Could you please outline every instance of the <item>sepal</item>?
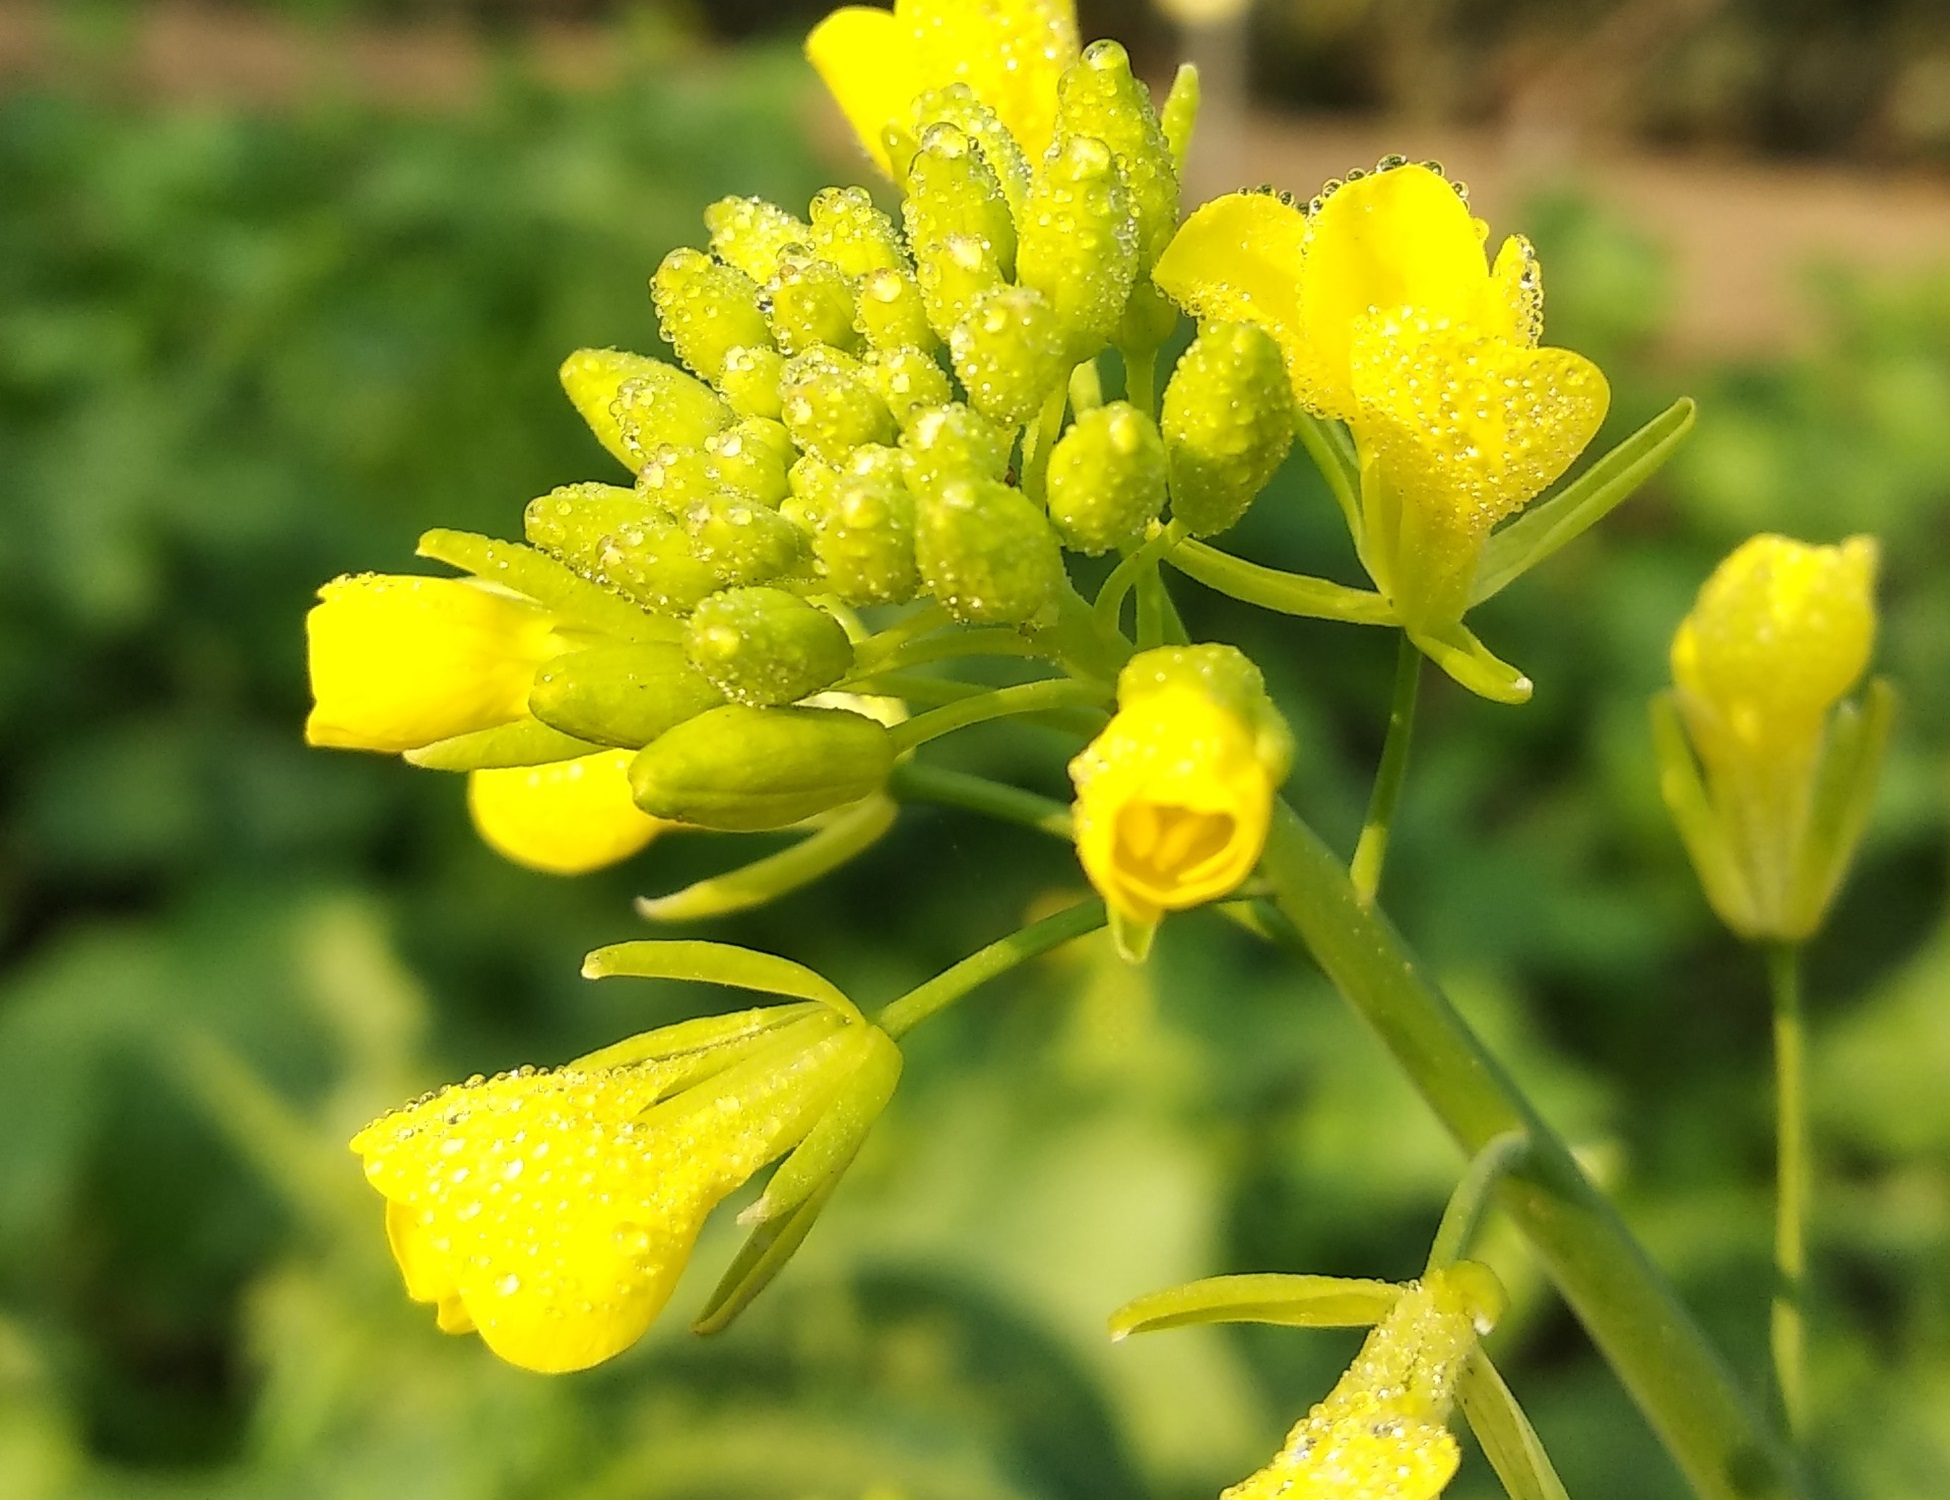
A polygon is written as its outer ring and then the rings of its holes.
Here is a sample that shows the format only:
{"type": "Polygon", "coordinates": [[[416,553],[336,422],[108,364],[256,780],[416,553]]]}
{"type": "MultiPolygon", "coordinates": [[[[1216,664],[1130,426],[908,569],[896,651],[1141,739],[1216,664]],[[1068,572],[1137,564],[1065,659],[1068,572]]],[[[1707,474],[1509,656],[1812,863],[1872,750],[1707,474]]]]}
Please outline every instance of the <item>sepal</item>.
{"type": "Polygon", "coordinates": [[[595,949],[585,956],[581,972],[585,978],[637,977],[702,982],[816,1002],[855,1022],[861,1018],[857,1007],[837,986],[814,970],[777,955],[730,944],[699,940],[636,940],[595,949]]]}
{"type": "Polygon", "coordinates": [[[557,732],[599,744],[639,749],[675,726],[726,701],[723,694],[690,664],[682,647],[664,642],[639,645],[600,646],[554,658],[539,671],[529,696],[530,713],[557,732]]]}
{"type": "Polygon", "coordinates": [[[1466,1360],[1456,1386],[1457,1403],[1510,1500],[1568,1500],[1568,1495],[1536,1433],[1516,1399],[1480,1347],[1466,1360]]]}
{"type": "Polygon", "coordinates": [[[655,619],[636,606],[581,575],[561,561],[530,546],[457,530],[435,529],[423,533],[417,544],[417,555],[447,564],[535,601],[549,611],[563,626],[588,630],[635,642],[675,640],[678,630],[669,622],[655,619]]]}
{"type": "Polygon", "coordinates": [[[1495,656],[1467,626],[1458,621],[1437,630],[1410,630],[1415,645],[1448,676],[1471,692],[1495,702],[1518,705],[1528,702],[1535,686],[1523,672],[1495,656]]]}
{"type": "Polygon", "coordinates": [[[1830,718],[1789,903],[1790,921],[1798,931],[1810,935],[1818,928],[1855,855],[1875,801],[1898,702],[1896,691],[1885,678],[1871,680],[1861,701],[1842,703],[1830,718]]]}
{"type": "Polygon", "coordinates": [[[1379,1322],[1400,1298],[1403,1288],[1387,1281],[1314,1275],[1250,1274],[1207,1278],[1135,1299],[1111,1315],[1109,1325],[1113,1341],[1135,1334],[1203,1324],[1247,1322],[1299,1327],[1367,1327],[1379,1322]]]}
{"type": "Polygon", "coordinates": [[[824,825],[794,845],[726,873],[705,879],[661,898],[639,897],[635,904],[639,915],[654,922],[678,922],[717,917],[757,907],[816,881],[861,854],[884,836],[898,818],[898,803],[878,793],[837,811],[824,825]]]}
{"type": "Polygon", "coordinates": [[[604,745],[567,734],[531,716],[499,726],[456,736],[403,752],[402,758],[420,768],[454,772],[541,765],[580,757],[600,751],[604,745]]]}

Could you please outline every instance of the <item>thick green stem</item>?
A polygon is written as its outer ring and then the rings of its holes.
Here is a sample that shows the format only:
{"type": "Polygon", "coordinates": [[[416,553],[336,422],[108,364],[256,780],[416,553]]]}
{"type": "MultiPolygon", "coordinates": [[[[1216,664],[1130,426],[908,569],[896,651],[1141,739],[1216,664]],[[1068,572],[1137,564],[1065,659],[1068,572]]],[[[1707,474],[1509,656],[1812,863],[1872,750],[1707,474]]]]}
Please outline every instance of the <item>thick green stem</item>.
{"type": "Polygon", "coordinates": [[[1458,1144],[1472,1157],[1499,1136],[1519,1131],[1529,1143],[1528,1160],[1504,1178],[1496,1200],[1528,1236],[1564,1296],[1647,1417],[1702,1500],[1782,1500],[1807,1494],[1778,1440],[1604,1197],[1587,1180],[1565,1147],[1441,993],[1420,975],[1413,958],[1384,916],[1364,906],[1335,856],[1292,811],[1278,805],[1260,870],[1318,964],[1374,1029],[1458,1144]]]}
{"type": "Polygon", "coordinates": [[[1405,632],[1401,636],[1386,737],[1364,824],[1351,864],[1350,877],[1362,906],[1371,906],[1378,892],[1393,820],[1405,776],[1421,672],[1422,653],[1405,632]]]}
{"type": "Polygon", "coordinates": [[[1031,924],[973,954],[885,1007],[874,1019],[876,1025],[895,1039],[976,987],[1034,957],[1103,926],[1107,918],[1103,902],[1093,899],[1031,924]]]}
{"type": "Polygon", "coordinates": [[[1067,678],[1053,678],[986,691],[930,710],[895,726],[891,732],[899,750],[911,749],[930,740],[990,719],[1070,708],[1087,708],[1102,705],[1109,691],[1101,684],[1067,678]]]}
{"type": "Polygon", "coordinates": [[[1767,955],[1773,1002],[1777,1120],[1777,1192],[1775,1242],[1776,1283],[1771,1308],[1771,1346],[1782,1409],[1791,1435],[1798,1441],[1805,1435],[1806,1407],[1805,1301],[1807,1277],[1806,1225],[1811,1183],[1811,1151],[1805,1087],[1804,1038],[1799,951],[1794,944],[1782,943],[1770,947],[1767,955]]]}

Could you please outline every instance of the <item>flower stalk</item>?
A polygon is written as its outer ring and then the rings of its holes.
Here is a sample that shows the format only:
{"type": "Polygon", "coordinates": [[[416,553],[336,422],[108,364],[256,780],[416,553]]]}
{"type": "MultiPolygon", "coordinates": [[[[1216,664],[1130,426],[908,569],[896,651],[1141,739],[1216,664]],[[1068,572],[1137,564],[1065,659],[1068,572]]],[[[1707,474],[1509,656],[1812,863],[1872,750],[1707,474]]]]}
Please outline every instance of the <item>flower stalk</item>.
{"type": "Polygon", "coordinates": [[[1421,672],[1422,653],[1405,631],[1400,640],[1386,737],[1364,824],[1351,864],[1350,877],[1361,905],[1371,907],[1378,893],[1393,820],[1405,777],[1421,672]]]}
{"type": "Polygon", "coordinates": [[[1790,1433],[1798,1442],[1805,1434],[1807,1413],[1805,1307],[1807,1276],[1806,1224],[1811,1186],[1811,1148],[1805,1084],[1805,1056],[1800,951],[1798,944],[1780,943],[1767,948],[1767,962],[1772,998],[1776,1077],[1777,1141],[1777,1194],[1774,1250],[1776,1282],[1770,1317],[1770,1341],[1782,1411],[1790,1433]]]}

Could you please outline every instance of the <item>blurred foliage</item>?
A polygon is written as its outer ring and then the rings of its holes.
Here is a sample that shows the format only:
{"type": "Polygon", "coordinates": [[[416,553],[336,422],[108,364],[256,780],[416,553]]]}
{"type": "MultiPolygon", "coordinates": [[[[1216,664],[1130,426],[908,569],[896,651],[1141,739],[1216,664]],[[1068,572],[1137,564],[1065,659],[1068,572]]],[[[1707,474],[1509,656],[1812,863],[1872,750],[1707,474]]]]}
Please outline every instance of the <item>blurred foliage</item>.
{"type": "MultiPolygon", "coordinates": [[[[348,567],[404,568],[425,525],[511,530],[527,497],[607,465],[553,385],[561,352],[581,344],[654,345],[644,276],[726,191],[803,201],[825,174],[802,143],[803,71],[782,53],[708,63],[647,54],[614,91],[557,94],[510,72],[489,105],[443,119],[322,105],[271,116],[146,110],[88,94],[22,93],[0,104],[0,778],[0,1492],[10,1500],[364,1500],[1208,1496],[1258,1463],[1351,1351],[1352,1338],[1266,1329],[1186,1331],[1109,1346],[1101,1320],[1128,1296],[1203,1273],[1257,1269],[1412,1275],[1460,1163],[1385,1057],[1325,987],[1208,917],[1174,922],[1145,972],[1083,944],[918,1032],[895,1106],[799,1260],[733,1332],[703,1343],[681,1331],[734,1241],[718,1222],[671,1317],[634,1353],[591,1375],[550,1380],[513,1372],[404,1301],[346,1139],[370,1114],[439,1080],[578,1051],[721,1002],[686,986],[575,978],[584,949],[631,934],[630,893],[671,889],[763,843],[674,838],[618,876],[558,882],[500,865],[466,831],[457,778],[302,748],[302,616],[317,583],[348,567]]],[[[1906,691],[1907,719],[1871,848],[1812,967],[1824,1156],[1816,1335],[1821,1445],[1838,1494],[1910,1500],[1950,1472],[1950,925],[1945,925],[1945,755],[1950,713],[1950,280],[1884,289],[1831,277],[1806,354],[1752,367],[1680,373],[1657,354],[1666,276],[1658,251],[1571,194],[1541,200],[1527,220],[1551,269],[1553,338],[1596,355],[1615,375],[1620,435],[1689,383],[1705,415],[1660,487],[1481,613],[1482,633],[1541,684],[1529,709],[1499,709],[1432,681],[1390,873],[1389,907],[1526,1084],[1615,1185],[1631,1217],[1748,1377],[1763,1371],[1770,1153],[1766,1007],[1757,966],[1712,924],[1658,804],[1644,718],[1670,632],[1713,560],[1757,525],[1824,540],[1872,527],[1890,544],[1884,667],[1906,691]]],[[[787,952],[878,1001],[992,937],[1077,874],[1064,848],[925,810],[840,879],[710,933],[787,952]]],[[[1185,586],[1193,631],[1244,642],[1265,665],[1303,746],[1292,792],[1325,832],[1351,846],[1379,740],[1393,644],[1380,633],[1259,616],[1185,586]]],[[[1518,1297],[1497,1353],[1581,1500],[1661,1500],[1680,1484],[1520,1245],[1499,1229],[1490,1248],[1518,1297]]],[[[1334,509],[1297,462],[1236,537],[1249,556],[1354,576],[1334,509]]],[[[1062,747],[974,734],[953,749],[972,766],[1060,793],[1062,747]]],[[[1493,1493],[1474,1462],[1456,1495],[1493,1493]]]]}

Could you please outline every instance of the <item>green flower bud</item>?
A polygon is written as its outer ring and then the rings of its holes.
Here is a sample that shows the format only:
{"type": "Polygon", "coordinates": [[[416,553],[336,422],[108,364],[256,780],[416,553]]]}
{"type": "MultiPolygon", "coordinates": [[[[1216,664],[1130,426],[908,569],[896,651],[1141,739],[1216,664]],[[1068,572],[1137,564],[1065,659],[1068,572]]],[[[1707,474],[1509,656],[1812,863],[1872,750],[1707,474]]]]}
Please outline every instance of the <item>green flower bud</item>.
{"type": "Polygon", "coordinates": [[[728,352],[738,346],[768,344],[770,336],[765,318],[759,306],[757,285],[744,273],[687,246],[671,251],[651,279],[651,293],[663,336],[687,366],[708,381],[716,383],[728,352]]]}
{"type": "Polygon", "coordinates": [[[628,468],[636,469],[655,448],[666,443],[693,446],[732,423],[733,413],[710,388],[675,366],[654,358],[613,349],[581,349],[570,355],[558,372],[565,392],[601,443],[628,468]]]}
{"type": "Polygon", "coordinates": [[[948,377],[931,355],[923,350],[911,347],[879,350],[869,353],[863,362],[873,387],[899,424],[903,426],[917,410],[945,405],[953,398],[953,390],[948,377]]]}
{"type": "Polygon", "coordinates": [[[817,518],[839,479],[838,470],[819,459],[806,454],[794,462],[788,471],[789,496],[780,504],[780,512],[809,533],[816,527],[817,518]]]}
{"type": "Polygon", "coordinates": [[[898,484],[904,483],[904,456],[898,448],[877,444],[863,444],[856,448],[837,470],[839,479],[866,478],[898,484]]]}
{"type": "Polygon", "coordinates": [[[1020,228],[1018,282],[1043,294],[1054,309],[1072,365],[1092,357],[1118,328],[1138,270],[1139,234],[1131,197],[1111,149],[1095,136],[1062,136],[1036,170],[1020,228]]]}
{"type": "Polygon", "coordinates": [[[676,725],[723,703],[724,695],[689,662],[682,647],[672,642],[637,645],[607,645],[569,652],[552,659],[538,671],[528,700],[531,714],[560,732],[596,744],[640,748],[676,725]]]}
{"type": "Polygon", "coordinates": [[[1005,426],[1019,425],[1036,415],[1049,392],[1060,384],[1067,372],[1064,328],[1047,297],[1027,286],[1000,288],[981,297],[951,333],[950,350],[956,372],[972,404],[985,415],[1005,426]]]}
{"type": "Polygon", "coordinates": [[[884,727],[862,715],[839,709],[753,707],[733,704],[713,709],[673,728],[644,749],[632,763],[630,776],[637,805],[651,815],[716,830],[738,832],[781,828],[869,795],[883,787],[894,763],[894,742],[884,727]]]}
{"type": "Polygon", "coordinates": [[[789,357],[823,345],[852,350],[861,340],[854,326],[855,294],[852,282],[836,265],[817,258],[801,247],[790,247],[779,256],[775,275],[766,283],[764,292],[772,334],[781,351],[789,357]]]}
{"type": "Polygon", "coordinates": [[[904,268],[883,268],[868,273],[861,281],[856,301],[855,326],[874,349],[916,348],[931,352],[940,343],[928,321],[926,306],[914,275],[904,268]]]}
{"type": "Polygon", "coordinates": [[[932,331],[945,342],[981,299],[1008,286],[992,256],[974,236],[954,236],[924,249],[917,249],[918,285],[926,318],[932,331]]]}
{"type": "Polygon", "coordinates": [[[852,278],[861,278],[881,269],[904,269],[907,263],[899,233],[891,219],[874,205],[868,192],[861,187],[832,188],[821,191],[812,201],[810,248],[852,278]]]}
{"type": "Polygon", "coordinates": [[[788,433],[780,422],[761,418],[747,418],[706,440],[704,450],[720,483],[768,506],[777,506],[789,492],[788,469],[797,456],[788,433]]]}
{"type": "Polygon", "coordinates": [[[587,578],[611,588],[655,612],[684,613],[721,585],[716,572],[696,557],[686,530],[632,490],[597,484],[562,486],[529,504],[524,517],[526,535],[533,545],[555,556],[587,578]]]}
{"type": "Polygon", "coordinates": [[[1005,280],[1014,273],[1018,230],[993,169],[972,137],[952,124],[938,123],[921,134],[918,151],[909,167],[904,212],[908,241],[918,259],[955,236],[976,240],[1005,280]]]}
{"type": "Polygon", "coordinates": [[[781,411],[780,387],[785,357],[768,343],[736,347],[726,353],[717,383],[724,400],[739,417],[777,420],[781,411]]]}
{"type": "Polygon", "coordinates": [[[1046,477],[1046,492],[1050,516],[1069,545],[1092,555],[1139,540],[1148,524],[1159,516],[1166,499],[1167,460],[1163,441],[1155,424],[1142,410],[1120,400],[1079,416],[1053,448],[1046,477]]]}
{"type": "Polygon", "coordinates": [[[1030,166],[1017,141],[1000,119],[966,84],[955,84],[943,89],[928,91],[914,100],[915,138],[923,137],[930,126],[943,123],[955,126],[976,142],[984,159],[994,175],[1013,216],[1019,219],[1030,181],[1030,166]]]}
{"type": "Polygon", "coordinates": [[[791,703],[835,684],[853,664],[853,650],[845,632],[832,615],[792,593],[775,588],[747,587],[726,590],[701,602],[689,621],[684,648],[691,663],[731,701],[760,707],[791,703]]]}
{"type": "Polygon", "coordinates": [[[789,246],[808,243],[811,227],[778,206],[759,198],[732,196],[712,204],[704,211],[704,220],[711,233],[711,250],[723,261],[743,272],[756,284],[763,285],[774,275],[780,253],[789,246]]]}
{"type": "Polygon", "coordinates": [[[1236,524],[1285,458],[1295,432],[1294,398],[1278,343],[1258,326],[1239,323],[1207,324],[1178,362],[1163,397],[1161,424],[1168,457],[1172,515],[1196,536],[1214,535],[1236,524]]]}
{"type": "Polygon", "coordinates": [[[812,512],[812,549],[820,575],[832,592],[855,608],[882,603],[902,603],[912,598],[919,584],[914,545],[914,500],[898,478],[885,472],[836,475],[812,512]]]}
{"type": "Polygon", "coordinates": [[[1045,516],[1018,490],[995,481],[952,481],[935,494],[916,496],[915,553],[923,584],[960,622],[1016,625],[1028,622],[1049,607],[1065,574],[1057,541],[1045,516]]]}
{"type": "Polygon", "coordinates": [[[729,587],[761,583],[803,571],[807,561],[807,540],[804,532],[780,512],[736,491],[720,490],[689,505],[680,517],[696,558],[714,571],[719,584],[729,587]]]}
{"type": "Polygon", "coordinates": [[[641,499],[668,517],[680,517],[690,505],[716,494],[723,487],[709,455],[700,447],[680,447],[665,444],[647,457],[637,476],[636,492],[641,499]]]}
{"type": "Polygon", "coordinates": [[[815,348],[790,360],[785,368],[780,389],[783,420],[798,448],[836,466],[859,444],[891,442],[896,432],[894,419],[858,360],[831,348],[815,348]]]}
{"type": "Polygon", "coordinates": [[[978,412],[963,404],[952,403],[913,414],[900,437],[905,486],[916,496],[936,495],[949,483],[966,480],[999,481],[1007,474],[1010,449],[1009,436],[978,412]]]}

